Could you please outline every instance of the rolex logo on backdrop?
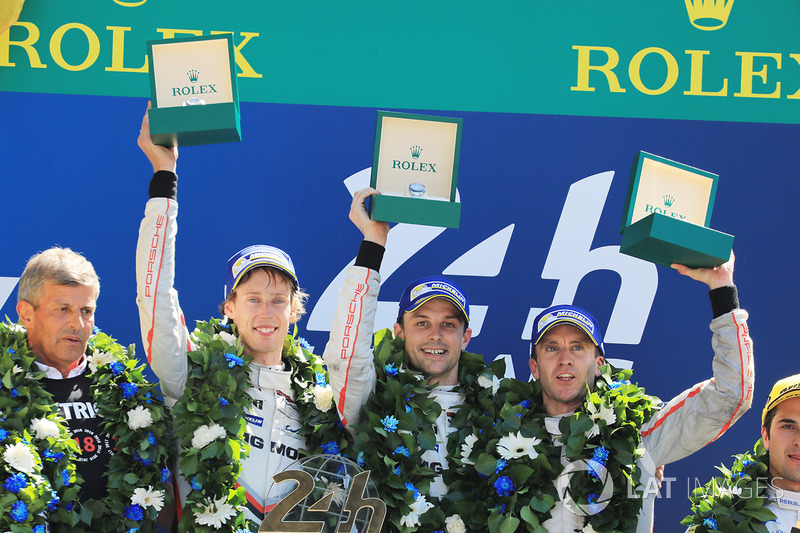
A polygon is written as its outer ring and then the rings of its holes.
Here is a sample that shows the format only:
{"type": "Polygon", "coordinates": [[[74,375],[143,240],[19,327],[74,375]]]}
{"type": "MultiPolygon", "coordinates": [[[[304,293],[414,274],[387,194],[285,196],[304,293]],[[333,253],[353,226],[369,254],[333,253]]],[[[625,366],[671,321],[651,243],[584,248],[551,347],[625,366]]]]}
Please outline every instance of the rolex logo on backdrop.
{"type": "Polygon", "coordinates": [[[720,29],[726,25],[734,2],[734,0],[685,0],[686,8],[690,21],[695,28],[706,31],[712,31],[720,29]]]}
{"type": "Polygon", "coordinates": [[[198,82],[200,79],[200,72],[195,69],[189,69],[186,74],[191,85],[180,87],[172,87],[172,96],[186,96],[217,93],[216,87],[216,83],[203,84],[198,82]]]}
{"type": "Polygon", "coordinates": [[[410,171],[429,172],[436,172],[436,163],[418,161],[424,148],[418,145],[414,145],[409,148],[412,160],[411,161],[407,160],[394,159],[392,162],[392,168],[410,171]]]}

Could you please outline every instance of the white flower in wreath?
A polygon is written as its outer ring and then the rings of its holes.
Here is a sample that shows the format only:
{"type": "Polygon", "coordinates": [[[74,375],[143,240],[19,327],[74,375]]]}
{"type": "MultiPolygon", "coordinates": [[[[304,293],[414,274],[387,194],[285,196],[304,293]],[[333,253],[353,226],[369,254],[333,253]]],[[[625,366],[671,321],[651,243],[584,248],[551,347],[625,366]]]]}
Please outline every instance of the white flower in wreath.
{"type": "Polygon", "coordinates": [[[314,398],[314,403],[317,409],[323,412],[327,412],[331,409],[333,402],[333,391],[330,385],[321,386],[319,385],[315,385],[312,390],[314,398]]]}
{"type": "Polygon", "coordinates": [[[599,435],[600,431],[598,423],[601,420],[605,421],[607,427],[615,422],[616,422],[616,415],[612,407],[607,408],[602,402],[599,406],[596,406],[590,402],[587,407],[590,416],[594,423],[592,427],[586,433],[586,437],[589,438],[599,435]]]}
{"type": "Polygon", "coordinates": [[[202,506],[202,510],[195,509],[193,512],[195,516],[196,522],[200,525],[206,525],[211,526],[215,529],[219,529],[222,525],[235,516],[237,513],[236,509],[226,501],[226,495],[216,500],[208,500],[207,504],[202,506]]]}
{"type": "Polygon", "coordinates": [[[227,437],[227,431],[221,426],[217,424],[210,425],[200,425],[194,432],[191,443],[194,448],[199,449],[203,448],[215,440],[227,437]]]}
{"type": "Polygon", "coordinates": [[[151,485],[146,488],[139,487],[135,489],[131,498],[131,504],[137,504],[144,508],[150,507],[152,506],[157,512],[161,510],[164,504],[164,492],[160,490],[154,490],[151,485]]]}
{"type": "Polygon", "coordinates": [[[496,394],[499,388],[500,383],[500,379],[496,376],[492,375],[490,380],[486,375],[481,375],[478,379],[478,385],[484,388],[492,387],[492,394],[496,394]]]}
{"type": "Polygon", "coordinates": [[[36,464],[35,458],[28,445],[20,442],[15,444],[6,446],[3,456],[4,461],[10,466],[20,472],[28,474],[33,474],[36,464]]]}
{"type": "Polygon", "coordinates": [[[17,365],[15,364],[12,368],[12,373],[15,375],[19,374],[23,372],[23,369],[17,365]]]}
{"type": "Polygon", "coordinates": [[[236,345],[237,340],[236,336],[228,332],[223,331],[215,335],[215,340],[218,339],[222,340],[232,347],[236,345]]]}
{"type": "Polygon", "coordinates": [[[420,494],[410,506],[410,512],[400,518],[401,525],[405,527],[416,527],[420,525],[419,517],[433,507],[433,504],[426,500],[425,496],[421,495],[420,494]]]}
{"type": "Polygon", "coordinates": [[[475,463],[471,460],[469,458],[473,450],[473,446],[478,439],[474,434],[471,434],[466,437],[464,442],[461,446],[461,454],[462,464],[467,465],[474,465],[475,463]]]}
{"type": "Polygon", "coordinates": [[[150,410],[140,405],[133,409],[127,411],[128,420],[128,427],[133,430],[149,427],[153,422],[152,415],[150,410]]]}
{"type": "Polygon", "coordinates": [[[342,485],[338,483],[334,482],[329,482],[326,486],[326,490],[333,494],[332,498],[340,507],[344,505],[346,497],[346,493],[342,485]]]}
{"type": "Polygon", "coordinates": [[[43,418],[32,419],[31,425],[31,429],[37,439],[44,440],[50,438],[56,438],[60,435],[59,426],[51,420],[43,418]]]}
{"type": "Polygon", "coordinates": [[[510,434],[500,438],[497,444],[496,449],[499,454],[502,458],[507,460],[516,459],[527,455],[531,459],[538,457],[538,453],[535,449],[535,446],[541,443],[541,439],[533,437],[529,438],[522,436],[520,431],[516,435],[510,434]]]}
{"type": "Polygon", "coordinates": [[[466,533],[466,528],[464,523],[462,519],[459,514],[455,514],[445,518],[445,529],[447,533],[466,533]]]}
{"type": "Polygon", "coordinates": [[[106,365],[111,363],[116,360],[115,356],[109,352],[103,352],[99,350],[94,350],[93,354],[87,357],[87,361],[89,366],[92,373],[96,372],[97,368],[101,365],[106,365]]]}

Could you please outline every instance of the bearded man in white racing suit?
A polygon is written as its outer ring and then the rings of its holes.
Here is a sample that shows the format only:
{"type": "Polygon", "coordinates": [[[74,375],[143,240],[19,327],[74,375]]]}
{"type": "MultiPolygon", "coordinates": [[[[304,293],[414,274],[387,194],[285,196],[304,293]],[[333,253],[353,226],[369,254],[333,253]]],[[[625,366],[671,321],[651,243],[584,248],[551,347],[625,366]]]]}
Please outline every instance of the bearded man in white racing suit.
{"type": "MultiPolygon", "coordinates": [[[[651,487],[656,465],[664,465],[686,457],[720,437],[751,406],[754,381],[752,346],[746,322],[747,312],[739,308],[736,288],[733,284],[733,253],[730,261],[714,269],[691,269],[681,265],[672,265],[679,273],[708,284],[714,317],[711,323],[712,345],[715,355],[713,362],[713,377],[692,387],[661,406],[640,429],[645,455],[639,463],[642,470],[641,482],[646,487],[651,487]]],[[[585,310],[569,305],[558,305],[544,310],[533,323],[530,366],[533,377],[540,381],[542,389],[542,401],[548,416],[546,424],[555,445],[560,445],[559,419],[570,415],[584,403],[587,392],[604,361],[602,334],[594,317],[585,310]]],[[[543,525],[550,533],[571,533],[582,530],[585,518],[574,513],[564,504],[565,494],[560,494],[551,516],[543,525]]],[[[646,491],[636,530],[640,533],[653,531],[654,490],[646,491]]],[[[562,453],[562,464],[566,461],[562,453]]]]}
{"type": "MultiPolygon", "coordinates": [[[[365,199],[378,192],[371,187],[355,192],[349,217],[365,236],[354,264],[348,268],[340,291],[330,337],[323,356],[331,374],[331,383],[340,417],[347,426],[357,422],[360,410],[375,386],[376,378],[371,347],[381,278],[379,271],[388,237],[389,224],[371,220],[365,207],[365,199]]],[[[463,291],[453,282],[441,276],[434,276],[414,281],[407,286],[400,301],[400,308],[394,334],[405,341],[405,350],[413,369],[420,371],[430,384],[439,383],[430,393],[442,410],[436,421],[435,430],[437,445],[435,450],[426,450],[422,457],[424,462],[438,472],[448,468],[446,442],[450,432],[449,419],[455,406],[464,402],[463,395],[452,390],[458,383],[459,360],[471,337],[472,331],[468,326],[469,306],[463,291]]],[[[429,496],[438,497],[448,492],[440,474],[431,482],[429,496]]]]}
{"type": "MultiPolygon", "coordinates": [[[[245,354],[253,358],[250,368],[252,409],[246,417],[247,425],[245,440],[250,446],[250,454],[243,462],[238,484],[245,488],[247,503],[244,517],[260,524],[265,515],[292,487],[285,487],[271,492],[273,475],[283,471],[300,457],[299,451],[305,447],[300,431],[302,424],[290,378],[291,373],[282,360],[281,353],[289,329],[304,313],[303,305],[307,295],[300,289],[291,259],[285,252],[271,246],[257,245],[242,250],[229,259],[225,293],[227,297],[220,309],[235,326],[245,354]]],[[[145,113],[138,144],[153,165],[154,174],[149,187],[150,196],[140,228],[136,256],[137,299],[144,349],[169,404],[174,405],[184,393],[189,369],[187,351],[195,350],[174,287],[177,222],[177,149],[154,145],[149,134],[149,118],[145,113]]],[[[191,486],[180,476],[179,487],[181,504],[191,486]]]]}

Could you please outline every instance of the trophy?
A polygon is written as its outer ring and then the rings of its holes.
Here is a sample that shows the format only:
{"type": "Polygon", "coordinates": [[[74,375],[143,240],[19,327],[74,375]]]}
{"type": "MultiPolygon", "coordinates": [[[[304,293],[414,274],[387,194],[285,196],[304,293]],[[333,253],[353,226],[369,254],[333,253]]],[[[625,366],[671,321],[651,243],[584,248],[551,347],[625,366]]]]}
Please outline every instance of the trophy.
{"type": "Polygon", "coordinates": [[[718,179],[718,175],[641,151],[635,158],[628,190],[620,233],[623,235],[619,252],[669,267],[674,262],[693,268],[712,268],[720,265],[730,258],[734,236],[709,228],[718,179]]]}
{"type": "Polygon", "coordinates": [[[382,111],[378,111],[375,144],[371,177],[371,186],[382,193],[370,198],[370,215],[373,220],[408,223],[455,228],[459,227],[461,206],[456,197],[456,191],[462,120],[457,118],[438,117],[382,111]]]}
{"type": "Polygon", "coordinates": [[[149,111],[151,137],[154,143],[168,147],[241,141],[240,116],[232,36],[228,34],[147,41],[150,74],[152,107],[149,111]]]}

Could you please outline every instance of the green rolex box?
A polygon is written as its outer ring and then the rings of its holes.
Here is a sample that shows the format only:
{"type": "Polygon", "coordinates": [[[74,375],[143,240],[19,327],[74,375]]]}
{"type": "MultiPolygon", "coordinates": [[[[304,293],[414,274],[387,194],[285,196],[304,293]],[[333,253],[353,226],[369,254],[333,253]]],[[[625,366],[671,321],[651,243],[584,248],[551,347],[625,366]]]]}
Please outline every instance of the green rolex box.
{"type": "Polygon", "coordinates": [[[233,142],[241,141],[240,116],[232,36],[228,34],[188,37],[151,41],[147,42],[150,73],[152,109],[148,110],[152,140],[156,144],[167,146],[181,146],[233,142]]]}
{"type": "Polygon", "coordinates": [[[635,158],[627,195],[621,228],[622,240],[619,252],[665,266],[676,262],[694,268],[719,266],[730,258],[734,236],[709,228],[718,179],[718,175],[641,151],[635,158]]]}
{"type": "Polygon", "coordinates": [[[382,194],[372,196],[369,207],[371,219],[376,220],[455,228],[459,228],[461,209],[457,196],[457,180],[462,122],[460,118],[437,117],[421,115],[378,111],[371,180],[371,186],[382,194]]]}

